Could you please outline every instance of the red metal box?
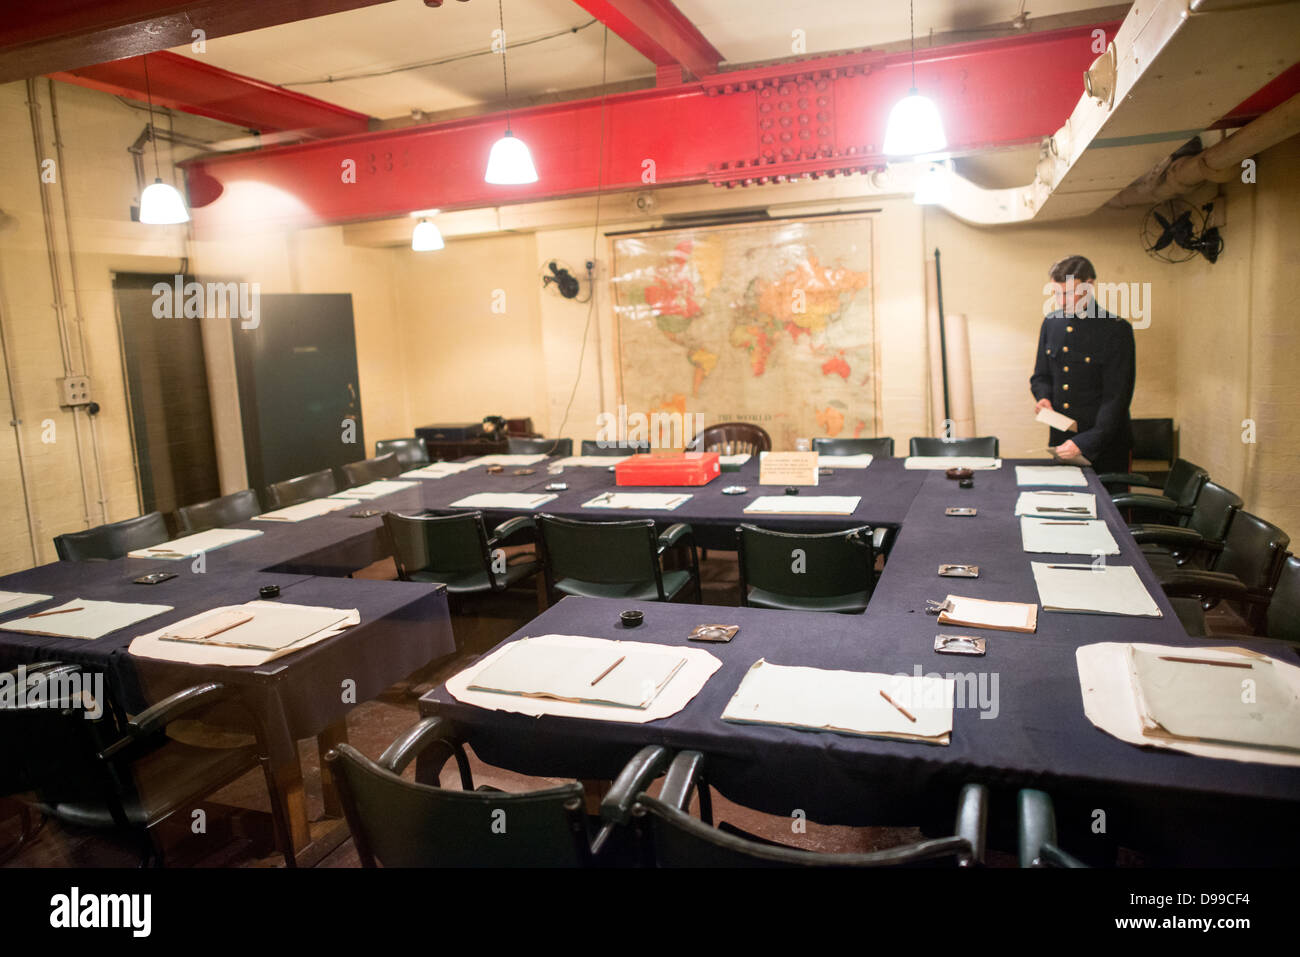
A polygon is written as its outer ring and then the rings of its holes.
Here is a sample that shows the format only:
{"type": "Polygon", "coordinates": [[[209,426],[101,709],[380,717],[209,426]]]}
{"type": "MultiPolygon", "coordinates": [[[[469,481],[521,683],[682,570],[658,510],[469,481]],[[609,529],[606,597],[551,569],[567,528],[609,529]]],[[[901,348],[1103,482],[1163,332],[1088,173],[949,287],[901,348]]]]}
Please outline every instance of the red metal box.
{"type": "Polygon", "coordinates": [[[615,468],[616,486],[703,486],[720,475],[719,453],[688,452],[678,456],[659,456],[648,454],[638,454],[617,464],[615,468]]]}

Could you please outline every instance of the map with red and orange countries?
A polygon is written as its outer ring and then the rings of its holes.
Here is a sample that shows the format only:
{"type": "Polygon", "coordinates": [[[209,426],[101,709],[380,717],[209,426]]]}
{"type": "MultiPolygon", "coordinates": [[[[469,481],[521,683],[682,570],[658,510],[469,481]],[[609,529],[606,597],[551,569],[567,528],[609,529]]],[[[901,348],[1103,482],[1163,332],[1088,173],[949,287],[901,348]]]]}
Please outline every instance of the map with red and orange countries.
{"type": "Polygon", "coordinates": [[[875,358],[871,279],[871,222],[865,216],[655,232],[617,238],[614,242],[613,286],[625,402],[631,407],[650,408],[685,403],[687,412],[703,412],[706,422],[745,420],[762,425],[773,436],[774,448],[792,448],[797,437],[870,435],[875,418],[875,358]]]}

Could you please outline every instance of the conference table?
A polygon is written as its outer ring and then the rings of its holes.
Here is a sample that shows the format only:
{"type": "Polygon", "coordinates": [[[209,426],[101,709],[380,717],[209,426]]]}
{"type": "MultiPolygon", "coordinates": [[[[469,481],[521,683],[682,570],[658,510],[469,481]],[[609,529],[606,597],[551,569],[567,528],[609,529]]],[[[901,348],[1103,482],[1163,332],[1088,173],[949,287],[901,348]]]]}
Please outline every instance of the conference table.
{"type": "MultiPolygon", "coordinates": [[[[367,535],[349,563],[345,558],[349,538],[308,522],[290,524],[251,522],[241,524],[264,534],[205,553],[202,571],[195,572],[195,561],[127,558],[101,562],[59,562],[0,577],[0,590],[50,594],[54,599],[0,616],[7,621],[78,598],[169,605],[172,610],[93,640],[39,636],[0,630],[0,669],[53,659],[103,673],[113,698],[132,714],[183,688],[215,680],[235,689],[262,729],[277,793],[271,796],[282,804],[299,863],[312,864],[347,836],[341,827],[312,842],[297,741],[315,737],[321,754],[346,737],[346,715],[351,709],[438,658],[453,654],[455,645],[444,585],[340,578],[278,572],[270,566],[292,562],[293,554],[321,549],[326,539],[335,538],[338,575],[361,568],[373,561],[367,535]],[[361,622],[337,635],[255,668],[184,664],[131,655],[128,648],[133,638],[213,608],[258,600],[262,586],[278,585],[280,602],[357,610],[361,622]],[[173,572],[177,577],[150,587],[132,581],[151,572],[173,572]]],[[[326,772],[321,772],[327,817],[340,817],[340,807],[326,772]]]]}
{"type": "MultiPolygon", "coordinates": [[[[1161,619],[1040,611],[1035,634],[939,626],[925,603],[948,595],[1037,603],[1030,560],[1052,561],[1054,557],[1024,553],[1014,507],[1019,489],[1012,460],[996,471],[977,471],[972,489],[962,489],[940,471],[905,472],[899,460],[884,460],[840,484],[864,490],[860,515],[894,519],[898,536],[864,615],[842,615],[680,604],[641,606],[646,622],[635,630],[623,627],[618,616],[628,602],[566,597],[508,639],[549,634],[579,635],[686,646],[688,633],[699,624],[739,625],[730,644],[693,644],[717,656],[723,664],[685,708],[671,717],[641,724],[493,711],[457,701],[442,684],[420,699],[422,713],[445,717],[484,761],[519,773],[611,781],[640,747],[651,744],[706,753],[708,782],[731,800],[771,814],[790,815],[797,810],[820,822],[858,825],[930,822],[949,826],[961,785],[981,781],[995,793],[994,817],[1012,827],[1017,788],[1040,787],[1055,796],[1063,843],[1073,852],[1104,860],[1117,841],[1170,854],[1225,851],[1224,842],[1262,841],[1254,850],[1296,850],[1300,768],[1212,759],[1130,745],[1093,726],[1084,713],[1074,651],[1093,642],[1150,642],[1190,648],[1239,642],[1188,637],[1096,474],[1086,469],[1088,487],[1122,551],[1107,563],[1133,566],[1162,611],[1161,619]],[[887,673],[956,675],[973,692],[955,712],[950,745],[944,746],[726,722],[720,716],[747,670],[761,657],[774,664],[887,673]],[[938,633],[971,633],[988,639],[984,657],[938,655],[932,646],[938,633]],[[940,563],[978,563],[978,579],[939,577],[940,563]],[[901,474],[905,489],[866,495],[901,474]],[[974,517],[948,516],[948,506],[974,506],[974,517]],[[911,493],[903,515],[891,510],[911,493]]],[[[1291,663],[1300,660],[1294,646],[1251,638],[1250,647],[1291,663]]],[[[790,522],[812,530],[825,521],[790,522]]],[[[1087,563],[1089,557],[1065,556],[1056,560],[1087,563]]],[[[721,507],[705,517],[721,525],[721,507]]]]}

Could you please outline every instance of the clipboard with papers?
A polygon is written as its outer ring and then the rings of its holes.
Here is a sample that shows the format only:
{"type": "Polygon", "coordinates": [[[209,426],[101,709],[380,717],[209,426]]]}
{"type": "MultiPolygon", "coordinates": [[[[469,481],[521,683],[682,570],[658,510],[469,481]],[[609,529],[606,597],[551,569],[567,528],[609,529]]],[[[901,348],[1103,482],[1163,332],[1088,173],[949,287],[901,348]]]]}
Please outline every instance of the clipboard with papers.
{"type": "Polygon", "coordinates": [[[933,611],[938,611],[938,623],[994,630],[1001,630],[1025,633],[1036,632],[1038,612],[1037,604],[988,600],[949,595],[943,602],[934,604],[933,611]]]}

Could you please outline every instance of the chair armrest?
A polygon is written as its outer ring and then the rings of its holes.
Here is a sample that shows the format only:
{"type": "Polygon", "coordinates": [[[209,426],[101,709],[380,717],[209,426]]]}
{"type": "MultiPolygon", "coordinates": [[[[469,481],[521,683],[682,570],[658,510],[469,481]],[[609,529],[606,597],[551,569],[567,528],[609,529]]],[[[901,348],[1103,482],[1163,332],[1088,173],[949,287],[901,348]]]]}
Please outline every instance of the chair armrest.
{"type": "Polygon", "coordinates": [[[660,801],[684,812],[688,809],[692,792],[703,769],[705,759],[702,753],[695,751],[682,751],[675,757],[669,768],[659,796],[660,801]]]}
{"type": "Polygon", "coordinates": [[[1204,599],[1252,600],[1259,600],[1238,577],[1229,573],[1195,570],[1185,570],[1171,574],[1160,583],[1168,597],[1196,597],[1204,599]]]}
{"type": "Polygon", "coordinates": [[[460,770],[463,790],[473,790],[472,781],[469,777],[468,764],[461,742],[456,738],[451,723],[444,718],[435,716],[424,718],[396,740],[383,752],[378,761],[379,765],[395,774],[400,775],[412,760],[433,744],[439,743],[448,748],[455,757],[460,770]]]}
{"type": "Polygon", "coordinates": [[[1052,800],[1046,792],[1034,789],[1021,789],[1018,794],[1018,847],[1020,868],[1043,867],[1042,850],[1045,845],[1056,845],[1056,826],[1052,800]]]}
{"type": "Polygon", "coordinates": [[[971,864],[982,864],[985,856],[985,841],[988,807],[988,790],[986,786],[978,784],[966,784],[960,793],[955,830],[956,835],[965,839],[971,846],[971,864]]]}
{"type": "Polygon", "coordinates": [[[685,538],[693,539],[693,530],[689,524],[681,523],[676,523],[665,529],[658,537],[658,551],[661,555],[665,550],[676,545],[685,538]]]}
{"type": "Polygon", "coordinates": [[[640,750],[623,769],[602,801],[600,807],[600,817],[607,822],[621,824],[627,821],[637,797],[668,765],[671,752],[663,746],[649,745],[640,750]]]}
{"type": "Polygon", "coordinates": [[[1200,547],[1205,544],[1204,538],[1193,529],[1177,526],[1158,524],[1136,524],[1128,526],[1137,544],[1160,544],[1179,549],[1200,547]]]}
{"type": "Polygon", "coordinates": [[[1116,508],[1139,508],[1159,512],[1178,515],[1191,515],[1192,507],[1180,505],[1172,499],[1162,495],[1158,496],[1139,493],[1123,493],[1112,496],[1112,502],[1116,508]]]}
{"type": "Polygon", "coordinates": [[[169,723],[191,712],[209,707],[230,697],[233,691],[221,683],[211,682],[183,689],[150,706],[127,721],[126,734],[102,750],[99,757],[110,762],[123,755],[125,751],[139,745],[142,740],[165,729],[169,723]]]}
{"type": "Polygon", "coordinates": [[[1140,473],[1104,473],[1097,476],[1099,481],[1103,483],[1121,484],[1155,488],[1160,486],[1156,485],[1148,476],[1140,473]]]}
{"type": "Polygon", "coordinates": [[[495,546],[526,529],[535,530],[535,522],[531,516],[516,516],[498,525],[492,532],[489,543],[489,547],[495,546]]]}

